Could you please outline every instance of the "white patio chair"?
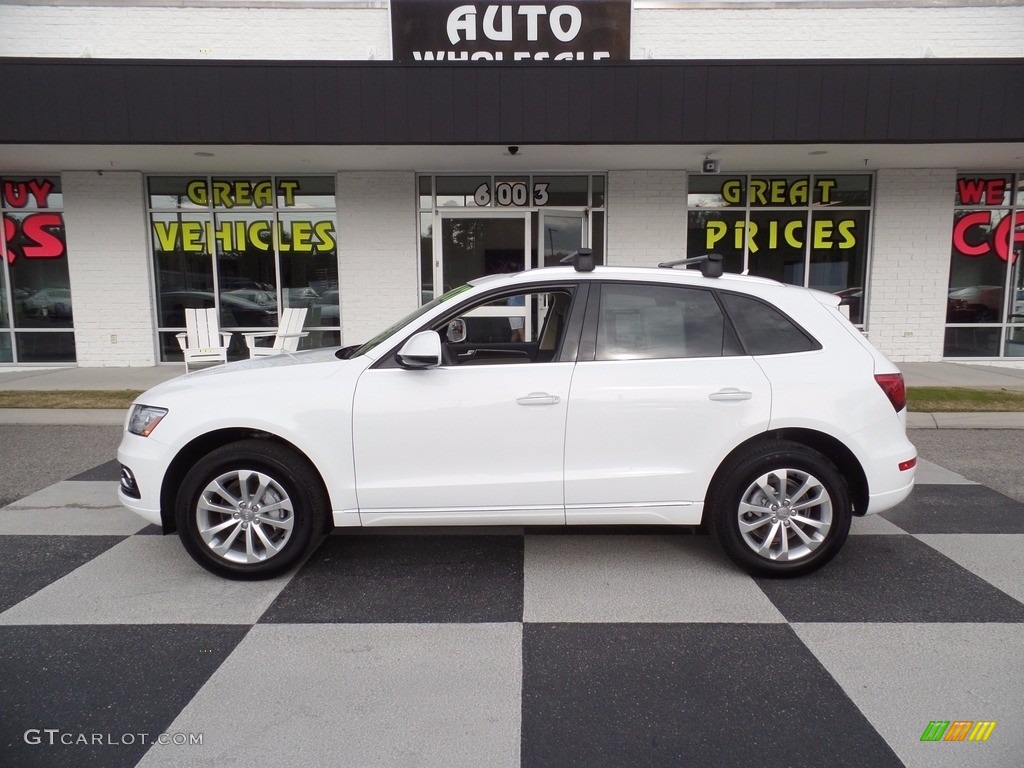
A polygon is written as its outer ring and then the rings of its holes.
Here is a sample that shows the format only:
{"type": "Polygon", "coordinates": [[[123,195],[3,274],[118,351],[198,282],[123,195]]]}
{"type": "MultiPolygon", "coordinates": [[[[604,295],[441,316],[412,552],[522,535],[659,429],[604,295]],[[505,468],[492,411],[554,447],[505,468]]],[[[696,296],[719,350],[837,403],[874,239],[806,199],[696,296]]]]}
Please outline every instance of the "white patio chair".
{"type": "Polygon", "coordinates": [[[220,332],[217,312],[216,308],[185,308],[186,331],[175,335],[182,350],[187,374],[191,363],[226,363],[231,332],[220,332]]]}
{"type": "Polygon", "coordinates": [[[286,352],[293,352],[297,350],[300,338],[307,336],[308,332],[302,331],[308,308],[300,307],[290,307],[283,310],[279,326],[276,331],[254,332],[242,333],[249,350],[250,359],[274,355],[286,352]],[[256,339],[269,336],[275,336],[272,346],[257,346],[256,339]]]}

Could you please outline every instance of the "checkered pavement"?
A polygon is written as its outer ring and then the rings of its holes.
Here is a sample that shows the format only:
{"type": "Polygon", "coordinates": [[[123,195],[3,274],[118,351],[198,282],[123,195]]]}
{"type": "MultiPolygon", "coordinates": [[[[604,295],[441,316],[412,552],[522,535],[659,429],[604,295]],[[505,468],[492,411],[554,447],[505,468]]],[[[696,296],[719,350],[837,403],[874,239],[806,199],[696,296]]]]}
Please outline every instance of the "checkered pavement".
{"type": "Polygon", "coordinates": [[[882,516],[855,520],[852,535],[838,558],[821,572],[797,580],[754,579],[735,569],[708,537],[660,529],[491,529],[360,531],[331,535],[297,572],[268,582],[242,583],[217,579],[193,564],[175,537],[166,537],[116,504],[116,468],[110,463],[0,508],[0,766],[233,766],[587,766],[1021,766],[1024,750],[1024,505],[924,461],[919,488],[903,506],[882,516]],[[997,721],[988,742],[921,742],[922,732],[933,720],[997,721]]]}

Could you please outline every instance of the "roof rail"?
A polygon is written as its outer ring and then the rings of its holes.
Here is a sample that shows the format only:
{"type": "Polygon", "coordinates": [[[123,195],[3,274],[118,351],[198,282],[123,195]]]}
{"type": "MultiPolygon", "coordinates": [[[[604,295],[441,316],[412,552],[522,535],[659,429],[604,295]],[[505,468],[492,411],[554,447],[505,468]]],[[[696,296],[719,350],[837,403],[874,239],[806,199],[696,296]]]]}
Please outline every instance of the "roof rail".
{"type": "Polygon", "coordinates": [[[673,268],[680,266],[699,263],[702,276],[715,278],[720,277],[723,273],[723,256],[719,254],[705,254],[707,255],[666,262],[658,263],[659,268],[673,268]]]}
{"type": "Polygon", "coordinates": [[[559,261],[562,264],[572,264],[575,270],[579,272],[589,272],[595,270],[595,265],[592,250],[588,248],[580,248],[579,250],[568,255],[559,261]]]}

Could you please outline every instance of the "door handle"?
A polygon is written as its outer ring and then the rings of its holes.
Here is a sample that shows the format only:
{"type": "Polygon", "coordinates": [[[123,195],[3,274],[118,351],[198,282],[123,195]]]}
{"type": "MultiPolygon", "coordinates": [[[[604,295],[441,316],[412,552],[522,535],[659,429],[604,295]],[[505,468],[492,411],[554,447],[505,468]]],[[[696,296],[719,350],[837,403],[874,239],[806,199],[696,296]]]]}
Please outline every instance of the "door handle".
{"type": "Polygon", "coordinates": [[[557,396],[540,392],[536,392],[516,399],[517,404],[525,406],[546,405],[551,405],[558,404],[561,399],[557,396]]]}
{"type": "Polygon", "coordinates": [[[724,388],[708,396],[710,400],[719,402],[726,401],[743,401],[752,399],[753,395],[751,392],[729,387],[731,388],[724,388]]]}

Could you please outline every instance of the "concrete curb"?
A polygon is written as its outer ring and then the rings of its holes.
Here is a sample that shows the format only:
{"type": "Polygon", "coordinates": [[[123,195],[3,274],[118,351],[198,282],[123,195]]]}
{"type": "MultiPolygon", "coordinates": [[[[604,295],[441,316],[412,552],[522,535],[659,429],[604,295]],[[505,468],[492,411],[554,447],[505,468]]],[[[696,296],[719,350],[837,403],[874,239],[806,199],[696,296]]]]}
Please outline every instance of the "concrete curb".
{"type": "Polygon", "coordinates": [[[0,408],[0,425],[74,425],[97,426],[123,426],[127,413],[127,409],[30,409],[0,408]]]}
{"type": "Polygon", "coordinates": [[[907,425],[908,429],[1024,429],[1024,412],[973,412],[971,413],[908,413],[907,425]]]}

